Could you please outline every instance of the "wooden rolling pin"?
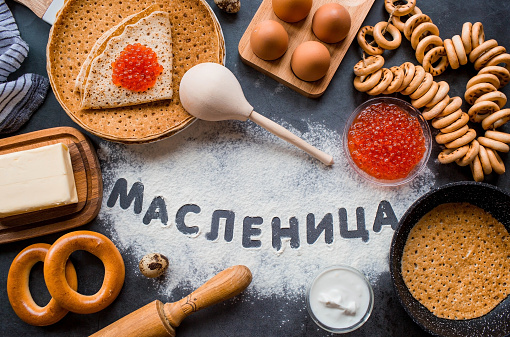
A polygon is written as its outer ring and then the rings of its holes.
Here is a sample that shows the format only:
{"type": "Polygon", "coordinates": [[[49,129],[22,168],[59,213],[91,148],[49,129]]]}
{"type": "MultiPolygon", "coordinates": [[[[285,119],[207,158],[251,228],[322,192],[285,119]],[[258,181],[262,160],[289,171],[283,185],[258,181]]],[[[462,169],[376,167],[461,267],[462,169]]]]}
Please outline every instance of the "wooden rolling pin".
{"type": "Polygon", "coordinates": [[[172,337],[176,335],[175,328],[179,326],[183,319],[192,313],[235,296],[242,292],[251,282],[252,276],[250,269],[242,265],[237,265],[224,270],[216,275],[189,295],[177,302],[163,304],[160,300],[156,300],[135,311],[113,323],[92,335],[94,337],[118,336],[129,337],[161,337],[165,336],[172,337]]]}

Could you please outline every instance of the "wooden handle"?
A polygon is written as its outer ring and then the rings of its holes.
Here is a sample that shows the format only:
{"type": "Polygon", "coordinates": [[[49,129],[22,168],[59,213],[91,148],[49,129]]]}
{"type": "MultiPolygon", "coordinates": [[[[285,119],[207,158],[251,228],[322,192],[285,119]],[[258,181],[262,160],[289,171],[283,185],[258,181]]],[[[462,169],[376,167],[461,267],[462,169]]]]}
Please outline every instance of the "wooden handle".
{"type": "Polygon", "coordinates": [[[326,165],[331,166],[334,162],[332,156],[318,149],[306,142],[302,139],[295,135],[291,132],[278,124],[254,111],[253,110],[249,118],[255,123],[277,136],[296,146],[306,152],[326,165]]]}
{"type": "Polygon", "coordinates": [[[15,0],[15,1],[24,5],[27,7],[41,19],[52,2],[52,0],[15,0]]]}
{"type": "Polygon", "coordinates": [[[90,337],[115,337],[119,336],[128,337],[175,337],[175,331],[163,315],[163,302],[156,300],[122,318],[113,323],[92,335],[90,337]]]}
{"type": "Polygon", "coordinates": [[[216,275],[192,293],[186,297],[177,302],[165,304],[164,309],[165,316],[173,327],[179,326],[183,319],[194,312],[215,304],[235,296],[242,292],[251,282],[252,278],[251,271],[245,266],[241,265],[237,265],[224,270],[216,275]]]}

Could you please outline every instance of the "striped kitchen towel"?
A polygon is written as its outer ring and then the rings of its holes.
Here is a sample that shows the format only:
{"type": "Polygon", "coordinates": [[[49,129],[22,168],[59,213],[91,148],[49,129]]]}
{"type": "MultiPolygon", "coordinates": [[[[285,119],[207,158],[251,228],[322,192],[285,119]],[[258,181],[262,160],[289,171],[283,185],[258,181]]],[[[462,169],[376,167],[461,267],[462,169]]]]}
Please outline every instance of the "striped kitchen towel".
{"type": "Polygon", "coordinates": [[[0,134],[15,132],[29,119],[34,111],[41,105],[45,98],[49,86],[49,82],[46,78],[36,74],[27,74],[13,81],[7,82],[7,77],[13,72],[18,69],[28,53],[28,45],[21,38],[17,26],[11,13],[4,0],[0,0],[0,134]]]}

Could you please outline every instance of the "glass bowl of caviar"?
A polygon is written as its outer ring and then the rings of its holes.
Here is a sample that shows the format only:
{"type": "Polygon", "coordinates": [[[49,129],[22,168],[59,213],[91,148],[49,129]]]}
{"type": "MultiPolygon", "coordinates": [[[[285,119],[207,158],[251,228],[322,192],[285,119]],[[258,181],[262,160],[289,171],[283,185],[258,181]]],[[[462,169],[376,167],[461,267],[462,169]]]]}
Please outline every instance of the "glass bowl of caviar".
{"type": "Polygon", "coordinates": [[[431,133],[427,123],[419,111],[406,101],[391,97],[380,97],[366,101],[355,109],[346,124],[343,136],[343,143],[344,151],[349,162],[355,171],[364,178],[373,183],[385,186],[397,186],[407,183],[416,177],[426,165],[431,151],[431,133]]]}

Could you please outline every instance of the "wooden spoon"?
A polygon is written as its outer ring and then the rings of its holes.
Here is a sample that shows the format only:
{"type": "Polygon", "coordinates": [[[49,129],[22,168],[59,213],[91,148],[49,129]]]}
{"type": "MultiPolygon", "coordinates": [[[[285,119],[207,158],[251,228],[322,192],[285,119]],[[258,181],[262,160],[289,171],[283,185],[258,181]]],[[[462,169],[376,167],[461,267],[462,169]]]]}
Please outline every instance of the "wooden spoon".
{"type": "Polygon", "coordinates": [[[176,302],[163,304],[159,299],[152,302],[124,317],[95,333],[90,337],[175,337],[175,328],[179,326],[183,319],[192,313],[235,296],[242,292],[251,282],[252,278],[251,271],[245,266],[241,265],[237,265],[224,270],[213,277],[192,293],[184,298],[176,302]]]}
{"type": "Polygon", "coordinates": [[[270,132],[296,146],[327,165],[332,165],[334,162],[332,156],[327,154],[311,145],[278,124],[263,116],[255,112],[244,96],[242,89],[234,74],[224,66],[216,63],[201,63],[188,70],[184,75],[180,83],[180,99],[183,106],[190,114],[200,119],[211,121],[229,120],[231,119],[243,121],[250,119],[270,132]]]}

